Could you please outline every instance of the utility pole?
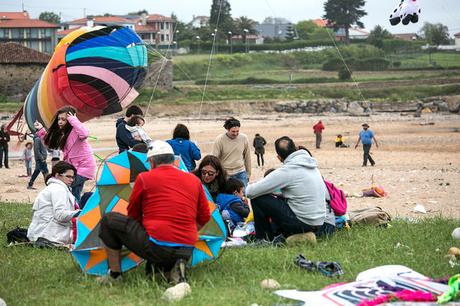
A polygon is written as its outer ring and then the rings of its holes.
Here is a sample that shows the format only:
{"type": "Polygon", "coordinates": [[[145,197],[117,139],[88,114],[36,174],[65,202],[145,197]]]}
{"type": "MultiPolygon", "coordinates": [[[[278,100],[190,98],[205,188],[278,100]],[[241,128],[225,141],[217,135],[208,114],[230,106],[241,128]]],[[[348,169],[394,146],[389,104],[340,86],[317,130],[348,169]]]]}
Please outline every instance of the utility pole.
{"type": "Polygon", "coordinates": [[[22,11],[25,12],[25,8],[23,0],[22,3],[22,11]]]}
{"type": "Polygon", "coordinates": [[[83,17],[86,18],[86,8],[83,8],[83,17]]]}

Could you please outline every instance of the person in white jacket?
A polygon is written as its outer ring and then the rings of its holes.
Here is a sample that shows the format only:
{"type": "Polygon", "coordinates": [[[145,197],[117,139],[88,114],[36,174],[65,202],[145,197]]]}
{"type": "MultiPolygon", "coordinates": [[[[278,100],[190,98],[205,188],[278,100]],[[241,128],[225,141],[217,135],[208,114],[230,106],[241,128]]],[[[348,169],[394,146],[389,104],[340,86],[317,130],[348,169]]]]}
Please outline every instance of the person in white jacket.
{"type": "Polygon", "coordinates": [[[73,233],[72,218],[77,217],[80,212],[74,196],[72,194],[70,187],[77,173],[75,167],[69,163],[60,160],[52,169],[51,174],[47,177],[46,182],[47,186],[39,193],[33,205],[33,212],[32,221],[28,229],[27,236],[31,242],[36,242],[42,240],[56,244],[71,244],[73,241],[73,233]]]}
{"type": "Polygon", "coordinates": [[[258,182],[249,184],[246,190],[246,196],[251,199],[254,215],[256,234],[256,239],[261,241],[265,240],[274,241],[275,235],[280,233],[286,238],[295,234],[310,232],[316,233],[323,225],[326,220],[326,189],[315,159],[310,156],[306,150],[297,150],[293,140],[285,136],[276,140],[275,147],[279,160],[283,163],[282,167],[272,172],[258,182]],[[272,194],[278,190],[282,191],[280,196],[272,194]],[[274,233],[273,226],[277,229],[278,233],[274,233]]]}

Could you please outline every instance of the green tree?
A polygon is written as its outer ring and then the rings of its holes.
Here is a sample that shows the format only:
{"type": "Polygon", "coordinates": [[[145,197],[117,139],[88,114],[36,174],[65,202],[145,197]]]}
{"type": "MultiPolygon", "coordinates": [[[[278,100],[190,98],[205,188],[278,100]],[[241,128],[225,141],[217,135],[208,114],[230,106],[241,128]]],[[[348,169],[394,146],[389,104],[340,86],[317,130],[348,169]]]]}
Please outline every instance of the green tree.
{"type": "Polygon", "coordinates": [[[364,25],[360,20],[362,17],[368,14],[362,9],[365,4],[365,0],[328,0],[324,5],[325,12],[324,18],[328,20],[330,26],[337,30],[342,28],[345,30],[346,40],[347,45],[350,42],[349,37],[349,30],[351,25],[355,24],[363,29],[364,25]]]}
{"type": "Polygon", "coordinates": [[[186,40],[191,40],[196,36],[194,32],[183,22],[179,20],[177,16],[173,13],[170,15],[174,22],[174,40],[178,42],[186,40]]]}
{"type": "Polygon", "coordinates": [[[243,38],[244,43],[246,40],[246,35],[254,35],[258,33],[256,29],[256,26],[257,22],[245,16],[241,16],[234,21],[234,30],[235,34],[241,35],[243,38]]]}
{"type": "Polygon", "coordinates": [[[149,14],[147,10],[146,9],[142,9],[144,10],[140,10],[135,12],[129,12],[128,15],[135,15],[135,16],[144,14],[148,15],[149,14]]]}
{"type": "Polygon", "coordinates": [[[370,33],[370,34],[367,40],[369,44],[373,45],[378,48],[382,49],[384,45],[383,42],[384,39],[389,39],[393,37],[393,36],[390,32],[383,28],[379,25],[377,25],[370,33]]]}
{"type": "Polygon", "coordinates": [[[296,27],[299,38],[303,40],[309,39],[312,34],[319,29],[320,29],[320,27],[310,20],[305,20],[297,23],[296,27]]]}
{"type": "Polygon", "coordinates": [[[211,31],[215,31],[216,28],[220,34],[219,37],[222,38],[227,37],[227,32],[234,32],[234,26],[233,19],[231,15],[231,8],[230,3],[226,0],[213,0],[212,2],[209,22],[211,31]]]}
{"type": "Polygon", "coordinates": [[[40,20],[56,24],[58,24],[62,21],[61,20],[60,16],[53,12],[46,11],[41,13],[40,12],[39,19],[40,20]]]}
{"type": "Polygon", "coordinates": [[[421,35],[429,44],[437,46],[440,45],[444,44],[448,44],[450,43],[448,27],[440,23],[434,24],[426,22],[420,31],[421,35]]]}

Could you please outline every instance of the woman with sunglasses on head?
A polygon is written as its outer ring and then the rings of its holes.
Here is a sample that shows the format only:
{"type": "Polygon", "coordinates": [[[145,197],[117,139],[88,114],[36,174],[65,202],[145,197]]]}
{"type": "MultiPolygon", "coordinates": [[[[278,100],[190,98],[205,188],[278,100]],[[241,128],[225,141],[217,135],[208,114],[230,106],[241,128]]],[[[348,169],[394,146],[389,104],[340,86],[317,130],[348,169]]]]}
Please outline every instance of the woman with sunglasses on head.
{"type": "Polygon", "coordinates": [[[45,245],[64,244],[71,244],[73,241],[73,231],[72,218],[77,217],[80,211],[70,188],[77,174],[75,167],[67,162],[60,161],[52,168],[52,172],[47,177],[45,181],[47,186],[39,193],[33,205],[33,212],[32,221],[28,229],[27,236],[30,241],[37,242],[45,245]]]}
{"type": "Polygon", "coordinates": [[[45,145],[50,149],[63,151],[63,160],[75,166],[78,172],[72,185],[72,192],[76,199],[80,202],[81,193],[86,180],[91,180],[95,178],[96,164],[94,159],[92,150],[88,142],[89,131],[83,125],[76,116],[76,110],[71,107],[64,107],[57,112],[47,133],[42,124],[37,121],[33,124],[37,131],[37,135],[44,140],[45,145]]]}
{"type": "Polygon", "coordinates": [[[198,168],[193,172],[201,181],[204,186],[206,186],[214,201],[215,201],[218,194],[223,192],[225,189],[227,173],[223,168],[219,159],[212,155],[206,155],[202,160],[198,168]]]}

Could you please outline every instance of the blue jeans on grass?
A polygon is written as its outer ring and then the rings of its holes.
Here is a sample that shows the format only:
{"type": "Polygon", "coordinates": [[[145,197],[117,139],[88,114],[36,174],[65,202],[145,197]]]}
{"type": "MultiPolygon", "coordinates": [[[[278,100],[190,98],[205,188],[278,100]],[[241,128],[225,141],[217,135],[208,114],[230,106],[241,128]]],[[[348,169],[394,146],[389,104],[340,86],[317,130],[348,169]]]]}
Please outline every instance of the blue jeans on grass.
{"type": "Polygon", "coordinates": [[[41,171],[45,179],[47,177],[45,176],[49,173],[47,165],[46,160],[36,160],[35,163],[35,169],[30,180],[28,184],[29,187],[32,187],[36,178],[37,178],[41,171]]]}

